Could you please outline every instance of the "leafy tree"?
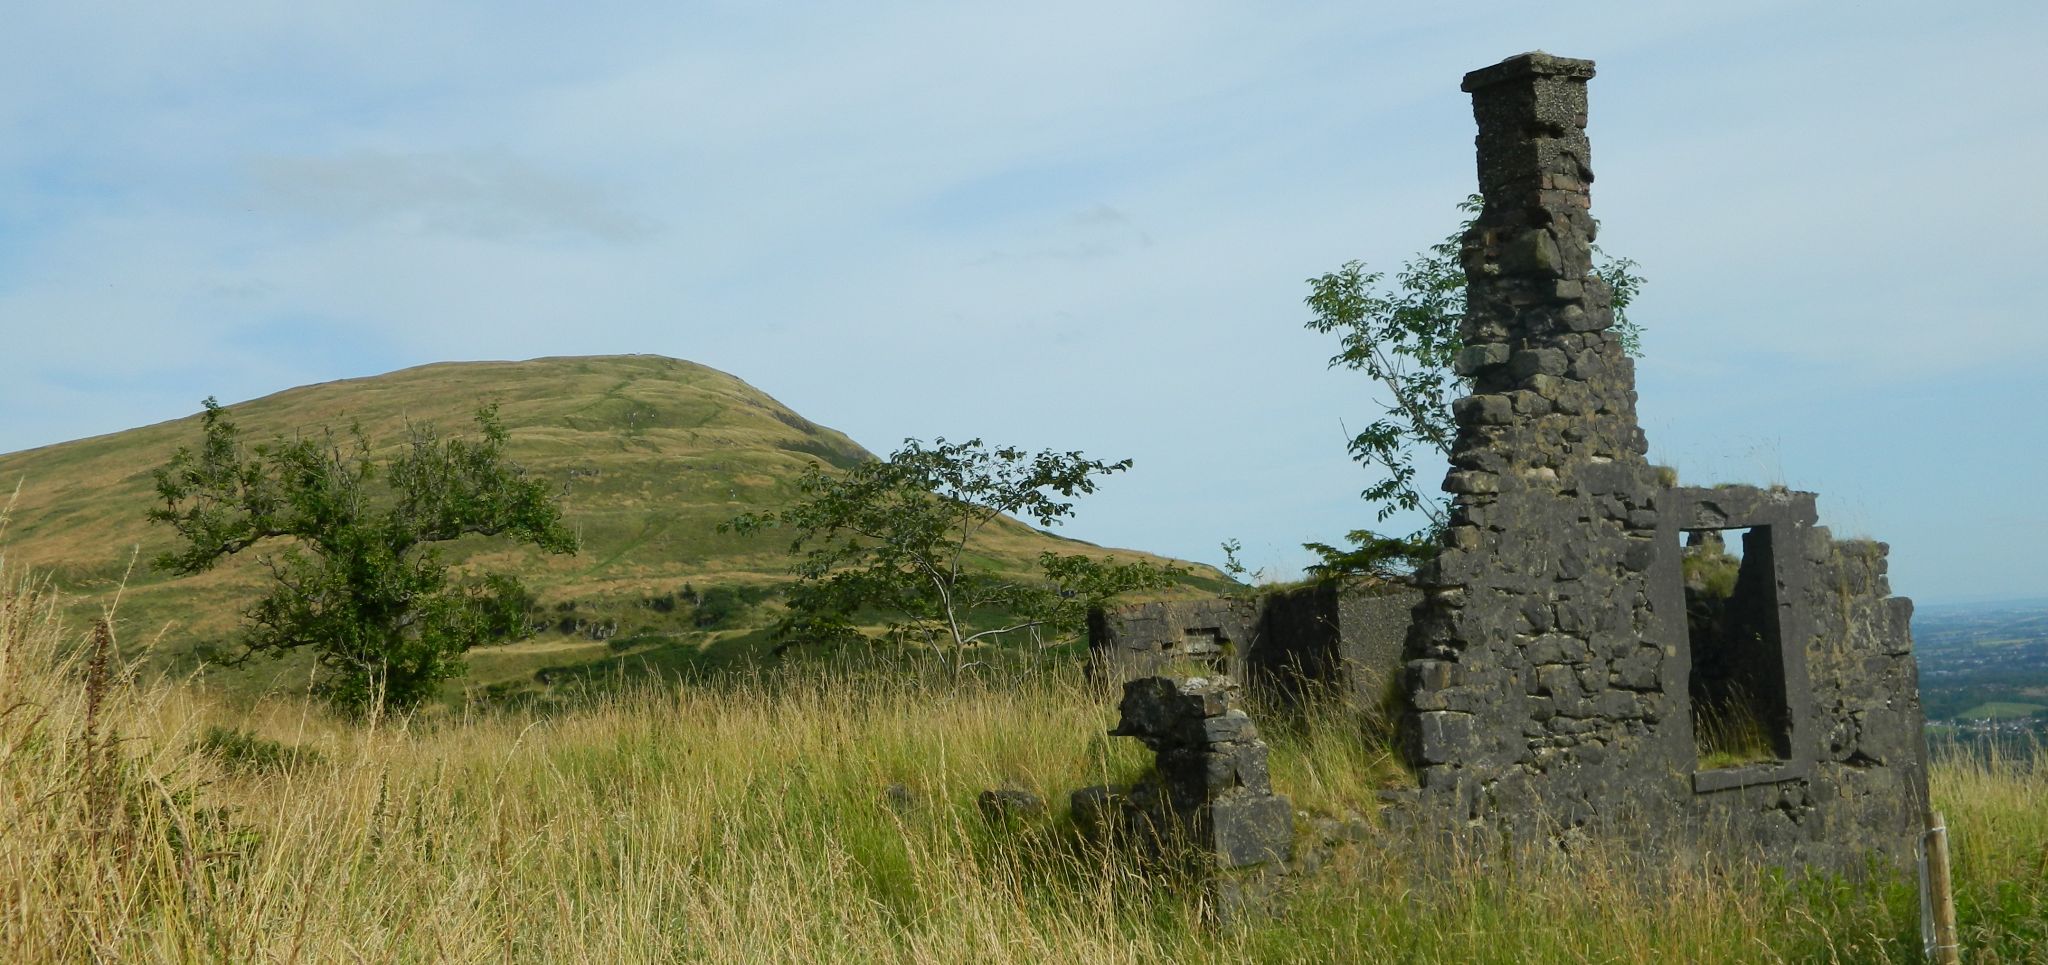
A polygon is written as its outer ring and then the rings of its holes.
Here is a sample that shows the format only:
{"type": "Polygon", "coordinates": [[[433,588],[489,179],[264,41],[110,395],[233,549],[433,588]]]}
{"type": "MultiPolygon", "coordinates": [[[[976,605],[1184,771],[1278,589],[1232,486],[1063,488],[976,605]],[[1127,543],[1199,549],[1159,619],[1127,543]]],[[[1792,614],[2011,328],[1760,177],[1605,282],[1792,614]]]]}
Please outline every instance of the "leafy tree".
{"type": "Polygon", "coordinates": [[[480,439],[441,438],[431,426],[409,424],[407,443],[379,467],[358,425],[342,440],[331,431],[248,447],[226,411],[212,398],[205,400],[200,449],[181,448],[154,475],[161,505],[148,518],[172,526],[183,545],[156,558],[156,567],[184,575],[208,570],[225,558],[262,545],[282,544],[260,557],[275,582],[270,593],[247,611],[241,660],[259,652],[277,656],[306,647],[314,652],[320,669],[315,691],[345,709],[408,708],[431,696],[438,682],[463,671],[462,654],[475,645],[527,635],[532,598],[514,577],[498,574],[457,581],[433,544],[473,535],[505,537],[557,553],[575,552],[576,542],[547,487],[504,459],[505,431],[492,405],[476,413],[480,439]]]}
{"type": "MultiPolygon", "coordinates": [[[[1461,260],[1462,238],[1483,206],[1479,195],[1470,196],[1458,206],[1465,216],[1455,233],[1403,264],[1388,287],[1383,273],[1370,271],[1358,260],[1308,281],[1311,291],[1304,301],[1314,315],[1306,326],[1318,332],[1339,334],[1340,351],[1329,360],[1330,366],[1362,371],[1388,391],[1380,417],[1347,442],[1353,458],[1382,475],[1361,494],[1376,506],[1380,523],[1402,512],[1420,512],[1428,522],[1422,529],[1404,536],[1389,536],[1366,528],[1349,532],[1347,550],[1316,542],[1303,545],[1322,559],[1308,569],[1319,577],[1361,572],[1386,577],[1410,568],[1428,555],[1447,519],[1449,500],[1417,489],[1417,452],[1431,463],[1447,463],[1457,433],[1449,403],[1469,388],[1469,381],[1456,375],[1451,364],[1461,348],[1460,325],[1465,313],[1466,280],[1461,260]]],[[[1616,331],[1629,355],[1640,355],[1640,331],[1625,312],[1645,283],[1632,259],[1608,257],[1595,245],[1593,271],[1612,288],[1616,331]]]]}
{"type": "Polygon", "coordinates": [[[857,619],[878,616],[892,638],[924,645],[949,659],[956,673],[969,667],[968,648],[1021,632],[1036,640],[1079,631],[1088,609],[1122,592],[1165,584],[1172,572],[1143,562],[1127,563],[1046,552],[1039,556],[1039,579],[1009,577],[973,561],[973,539],[1004,516],[1023,517],[1047,527],[1073,515],[1072,497],[1095,491],[1098,477],[1128,469],[1131,463],[1085,459],[1080,453],[990,448],[977,439],[955,445],[940,437],[929,447],[912,438],[886,460],[864,462],[841,474],[814,463],[797,481],[803,498],[787,510],[738,516],[720,528],[748,534],[776,527],[793,533],[789,546],[798,580],[788,594],[789,615],[776,630],[783,642],[835,643],[858,638],[857,619]]]}

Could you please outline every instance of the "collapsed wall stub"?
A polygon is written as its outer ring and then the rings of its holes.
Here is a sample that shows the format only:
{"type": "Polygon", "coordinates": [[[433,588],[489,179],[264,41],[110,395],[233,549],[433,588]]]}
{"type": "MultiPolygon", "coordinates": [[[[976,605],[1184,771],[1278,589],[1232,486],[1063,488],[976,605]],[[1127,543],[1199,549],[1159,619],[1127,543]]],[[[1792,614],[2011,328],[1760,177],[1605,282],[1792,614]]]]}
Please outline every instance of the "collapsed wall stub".
{"type": "Polygon", "coordinates": [[[1812,494],[1740,487],[1706,490],[1667,487],[1644,458],[1647,445],[1636,419],[1633,365],[1612,330],[1612,293],[1592,271],[1591,164],[1585,129],[1591,62],[1531,52],[1465,76],[1473,99],[1483,210],[1463,240],[1468,302],[1456,368],[1473,386],[1453,407],[1459,430],[1444,488],[1455,500],[1439,557],[1417,575],[1424,592],[1406,643],[1404,747],[1421,780],[1420,817],[1504,832],[1526,842],[1594,829],[1660,843],[1701,836],[1760,847],[1773,862],[1859,866],[1866,850],[1904,861],[1926,799],[1921,719],[1904,602],[1887,597],[1881,544],[1837,544],[1816,524],[1812,494]],[[1682,534],[1741,530],[1743,552],[1726,599],[1688,599],[1682,534]],[[1707,746],[1734,732],[1729,749],[1707,746]]]}
{"type": "Polygon", "coordinates": [[[1258,910],[1278,887],[1294,854],[1294,812],[1288,799],[1273,792],[1269,778],[1268,749],[1248,714],[1230,706],[1231,683],[1227,679],[1147,677],[1125,682],[1118,726],[1108,733],[1138,739],[1156,754],[1155,767],[1143,782],[1129,788],[1093,787],[1074,793],[1076,821],[1108,837],[1137,845],[1154,857],[1179,863],[1202,880],[1210,915],[1225,922],[1258,910]]]}

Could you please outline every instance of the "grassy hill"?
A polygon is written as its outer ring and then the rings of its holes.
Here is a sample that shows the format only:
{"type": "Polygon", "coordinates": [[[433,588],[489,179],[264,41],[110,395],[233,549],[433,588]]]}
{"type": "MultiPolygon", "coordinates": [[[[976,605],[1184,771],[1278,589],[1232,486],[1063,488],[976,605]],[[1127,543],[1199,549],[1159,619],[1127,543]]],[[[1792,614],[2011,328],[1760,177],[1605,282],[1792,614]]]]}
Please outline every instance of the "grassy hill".
{"type": "MultiPolygon", "coordinates": [[[[733,376],[688,362],[651,355],[435,364],[374,377],[311,385],[228,407],[250,441],[359,425],[375,446],[396,443],[409,419],[461,432],[484,402],[498,402],[514,459],[565,488],[564,515],[582,538],[582,553],[564,558],[482,540],[454,543],[449,556],[467,565],[514,569],[537,594],[548,629],[534,640],[475,652],[469,684],[516,684],[565,672],[586,673],[620,663],[667,668],[757,649],[774,585],[788,579],[781,540],[719,534],[716,525],[738,513],[781,505],[793,497],[796,474],[815,461],[845,468],[872,456],[845,435],[808,420],[733,376]]],[[[229,652],[238,613],[259,594],[266,576],[251,552],[208,574],[174,579],[152,571],[147,561],[172,544],[170,531],[144,522],[154,498],[151,470],[200,437],[196,415],[142,428],[0,456],[0,488],[20,487],[3,545],[10,561],[47,575],[72,596],[74,613],[98,612],[120,591],[119,627],[125,650],[152,647],[155,666],[175,670],[198,667],[201,654],[229,652]]],[[[1023,571],[1043,550],[1086,546],[1010,521],[974,547],[977,562],[1003,571],[1023,571]]],[[[264,662],[222,677],[239,690],[304,676],[304,665],[264,662]]],[[[1197,580],[1221,586],[1220,575],[1205,571],[1197,580]]],[[[1118,550],[1123,559],[1158,557],[1118,550]]]]}

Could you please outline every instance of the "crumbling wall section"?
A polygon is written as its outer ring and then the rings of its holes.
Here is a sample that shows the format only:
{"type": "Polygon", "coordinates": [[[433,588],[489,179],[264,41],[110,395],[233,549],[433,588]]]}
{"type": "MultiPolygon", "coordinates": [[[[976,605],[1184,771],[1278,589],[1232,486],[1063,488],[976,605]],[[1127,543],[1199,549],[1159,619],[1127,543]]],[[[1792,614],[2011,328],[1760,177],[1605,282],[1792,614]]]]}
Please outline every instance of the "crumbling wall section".
{"type": "Polygon", "coordinates": [[[1924,723],[1910,633],[1911,601],[1889,595],[1885,544],[1872,541],[1835,541],[1825,528],[1815,526],[1797,548],[1808,571],[1796,608],[1803,611],[1803,669],[1808,681],[1799,756],[1810,763],[1802,778],[1760,788],[1746,800],[1705,793],[1698,802],[1708,835],[1750,842],[1787,862],[1855,872],[1874,858],[1907,869],[1921,832],[1928,803],[1924,723]]]}
{"type": "Polygon", "coordinates": [[[1252,597],[1146,603],[1096,611],[1090,614],[1090,647],[1098,666],[1120,681],[1181,671],[1206,675],[1219,673],[1287,702],[1309,695],[1347,695],[1360,706],[1378,706],[1401,671],[1402,649],[1420,592],[1401,584],[1350,584],[1332,581],[1252,597]]]}
{"type": "Polygon", "coordinates": [[[1419,592],[1405,585],[1326,582],[1274,593],[1262,597],[1258,631],[1244,653],[1243,680],[1286,701],[1309,697],[1344,696],[1360,707],[1377,707],[1385,701],[1388,685],[1399,676],[1403,647],[1419,592]]]}
{"type": "Polygon", "coordinates": [[[1205,599],[1151,602],[1089,612],[1090,656],[1097,670],[1113,680],[1132,680],[1155,676],[1183,676],[1238,675],[1239,658],[1256,634],[1260,616],[1256,602],[1234,598],[1221,597],[1205,599]]]}
{"type": "MultiPolygon", "coordinates": [[[[1846,853],[1829,857],[1829,863],[1844,867],[1862,855],[1862,845],[1880,848],[1901,865],[1913,854],[1929,804],[1925,720],[1910,629],[1912,601],[1891,595],[1887,577],[1888,545],[1877,541],[1827,541],[1827,554],[1813,583],[1814,637],[1810,643],[1809,672],[1817,682],[1812,699],[1820,724],[1815,728],[1817,793],[1829,813],[1826,841],[1846,853]]],[[[1817,530],[1818,540],[1827,540],[1827,531],[1817,530]]]]}

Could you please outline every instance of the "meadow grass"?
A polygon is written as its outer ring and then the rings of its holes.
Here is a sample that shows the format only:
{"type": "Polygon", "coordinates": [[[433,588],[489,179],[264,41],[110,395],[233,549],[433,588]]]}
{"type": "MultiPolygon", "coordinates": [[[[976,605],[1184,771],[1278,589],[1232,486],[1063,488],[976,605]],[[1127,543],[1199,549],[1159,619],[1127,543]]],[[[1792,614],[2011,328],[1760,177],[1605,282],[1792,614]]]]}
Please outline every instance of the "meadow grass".
{"type": "MultiPolygon", "coordinates": [[[[1206,927],[1188,888],[1080,842],[1063,810],[1071,789],[1136,778],[1148,757],[1133,741],[1108,739],[1115,700],[1068,663],[1004,665],[960,680],[910,667],[817,665],[782,673],[738,673],[681,687],[621,679],[566,710],[490,710],[349,723],[294,697],[224,697],[194,683],[132,677],[89,628],[67,627],[51,594],[17,574],[0,588],[0,944],[15,962],[698,961],[1906,961],[1919,957],[1912,886],[1883,877],[1862,883],[1673,867],[1649,890],[1628,854],[1581,856],[1568,868],[1419,875],[1411,852],[1374,840],[1343,850],[1270,921],[1225,930],[1206,927]],[[974,805],[982,789],[1027,788],[1053,802],[1049,814],[992,827],[974,805]]],[[[2041,924],[2048,879],[2048,778],[2025,762],[1991,759],[1940,764],[1933,786],[1954,830],[1959,905],[1973,961],[2039,961],[2048,951],[2041,924]]],[[[1305,811],[1370,809],[1376,789],[1404,778],[1384,746],[1360,737],[1371,722],[1336,714],[1271,728],[1276,782],[1305,811]]]]}

